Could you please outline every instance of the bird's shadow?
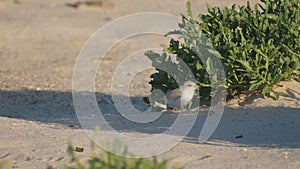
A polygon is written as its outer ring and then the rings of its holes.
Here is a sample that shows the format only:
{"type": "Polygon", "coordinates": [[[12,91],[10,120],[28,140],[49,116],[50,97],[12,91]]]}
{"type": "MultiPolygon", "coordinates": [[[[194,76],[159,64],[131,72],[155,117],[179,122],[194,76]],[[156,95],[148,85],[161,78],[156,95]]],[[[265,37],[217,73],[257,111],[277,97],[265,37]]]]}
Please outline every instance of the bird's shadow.
{"type": "MultiPolygon", "coordinates": [[[[229,144],[235,146],[247,146],[288,148],[300,148],[300,112],[298,108],[280,107],[237,108],[236,109],[226,107],[220,122],[216,130],[206,144],[211,144],[223,146],[229,144]]],[[[81,129],[81,125],[75,112],[74,105],[72,98],[72,92],[23,90],[21,91],[2,91],[0,93],[0,117],[19,119],[44,123],[56,124],[77,129],[81,129]]],[[[153,121],[148,123],[137,123],[127,119],[122,116],[114,105],[114,101],[111,95],[100,93],[93,94],[87,93],[96,96],[96,102],[101,113],[108,124],[116,130],[123,132],[133,132],[145,134],[159,134],[170,129],[170,127],[179,116],[175,113],[162,113],[160,117],[153,121]]],[[[197,118],[192,128],[183,141],[198,144],[198,139],[208,114],[205,110],[196,114],[197,118]]],[[[146,110],[146,106],[141,97],[130,97],[131,102],[135,108],[141,111],[146,110]]],[[[128,98],[124,96],[113,96],[121,100],[128,98]]],[[[186,113],[186,117],[194,115],[186,113]]]]}

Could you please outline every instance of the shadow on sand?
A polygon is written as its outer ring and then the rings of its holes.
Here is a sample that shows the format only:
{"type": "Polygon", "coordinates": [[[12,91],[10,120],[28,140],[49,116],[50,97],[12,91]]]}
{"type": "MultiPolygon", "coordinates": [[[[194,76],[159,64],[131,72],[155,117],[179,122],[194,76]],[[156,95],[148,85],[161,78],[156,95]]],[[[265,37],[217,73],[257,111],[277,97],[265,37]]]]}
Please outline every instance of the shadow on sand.
{"type": "MultiPolygon", "coordinates": [[[[217,129],[207,144],[213,144],[221,146],[228,146],[231,142],[230,146],[250,146],[268,148],[300,148],[300,110],[295,108],[283,107],[261,107],[257,108],[241,108],[235,109],[226,107],[221,121],[217,129]]],[[[55,123],[63,125],[67,127],[76,126],[80,129],[80,124],[77,118],[73,105],[72,96],[72,92],[46,91],[40,91],[25,90],[21,91],[0,91],[0,116],[4,117],[35,121],[42,123],[55,123]]],[[[175,121],[177,114],[171,113],[164,113],[157,119],[150,123],[135,123],[122,117],[113,105],[112,97],[109,95],[97,93],[96,99],[102,114],[113,128],[125,132],[136,132],[150,134],[158,134],[168,129],[171,124],[175,121]]],[[[197,144],[198,137],[200,134],[202,127],[207,116],[207,112],[204,111],[199,113],[195,124],[184,141],[197,144]]],[[[146,108],[141,98],[130,98],[133,104],[138,109],[146,108]]]]}

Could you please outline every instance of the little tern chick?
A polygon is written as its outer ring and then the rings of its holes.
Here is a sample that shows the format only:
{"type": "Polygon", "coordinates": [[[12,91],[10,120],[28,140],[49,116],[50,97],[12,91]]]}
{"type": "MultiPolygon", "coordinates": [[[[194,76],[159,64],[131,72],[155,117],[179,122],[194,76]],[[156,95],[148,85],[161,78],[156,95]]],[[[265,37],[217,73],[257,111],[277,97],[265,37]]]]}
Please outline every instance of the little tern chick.
{"type": "Polygon", "coordinates": [[[181,109],[185,107],[192,99],[194,95],[195,91],[199,86],[194,82],[189,80],[190,81],[186,81],[183,85],[178,88],[171,90],[166,93],[166,98],[167,108],[179,108],[181,109]]]}

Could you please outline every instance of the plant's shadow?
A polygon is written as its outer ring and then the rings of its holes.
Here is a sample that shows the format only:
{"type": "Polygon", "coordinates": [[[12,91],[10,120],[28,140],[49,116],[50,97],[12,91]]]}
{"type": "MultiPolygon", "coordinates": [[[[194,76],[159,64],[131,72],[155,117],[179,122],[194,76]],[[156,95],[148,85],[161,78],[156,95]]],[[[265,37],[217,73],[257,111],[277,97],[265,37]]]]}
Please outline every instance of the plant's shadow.
{"type": "MultiPolygon", "coordinates": [[[[282,107],[260,107],[258,108],[240,108],[236,109],[230,108],[225,108],[221,121],[207,144],[213,144],[223,146],[227,143],[237,143],[229,145],[238,146],[276,147],[279,148],[300,148],[300,110],[296,108],[282,107]]],[[[72,98],[72,92],[46,91],[22,90],[24,91],[0,91],[0,116],[4,117],[35,121],[42,123],[54,123],[74,128],[80,129],[80,124],[74,109],[72,98]]],[[[133,132],[149,134],[158,134],[169,129],[172,124],[176,119],[178,114],[172,113],[164,113],[157,119],[150,123],[136,123],[126,119],[120,114],[114,106],[112,98],[109,94],[96,93],[96,100],[103,116],[110,125],[115,129],[124,132],[133,132]]],[[[193,127],[184,140],[185,142],[198,143],[197,141],[207,115],[206,110],[198,113],[197,119],[193,127]]],[[[130,100],[137,109],[142,110],[147,109],[141,97],[131,97],[130,100]]],[[[125,96],[115,96],[122,99],[125,96]]]]}

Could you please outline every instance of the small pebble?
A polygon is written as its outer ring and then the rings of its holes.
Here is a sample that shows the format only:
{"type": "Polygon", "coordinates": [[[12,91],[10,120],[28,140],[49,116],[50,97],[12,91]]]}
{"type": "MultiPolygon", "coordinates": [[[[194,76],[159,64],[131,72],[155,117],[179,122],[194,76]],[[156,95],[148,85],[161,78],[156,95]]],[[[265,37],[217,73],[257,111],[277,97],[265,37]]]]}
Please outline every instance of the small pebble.
{"type": "Polygon", "coordinates": [[[84,150],[84,148],[80,147],[75,147],[75,151],[79,152],[83,152],[84,150]]]}

